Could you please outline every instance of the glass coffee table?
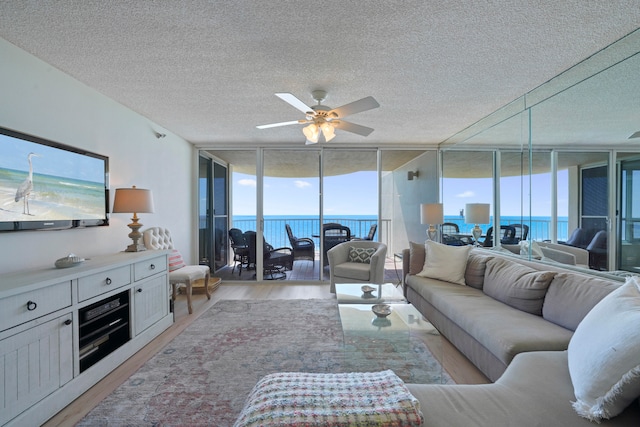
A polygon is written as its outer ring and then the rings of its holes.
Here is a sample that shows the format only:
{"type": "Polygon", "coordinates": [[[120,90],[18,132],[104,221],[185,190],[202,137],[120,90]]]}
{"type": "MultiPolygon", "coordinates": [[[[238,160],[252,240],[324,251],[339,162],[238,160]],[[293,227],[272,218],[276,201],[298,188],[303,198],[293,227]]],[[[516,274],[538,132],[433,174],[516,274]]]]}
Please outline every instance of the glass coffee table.
{"type": "Polygon", "coordinates": [[[397,287],[393,284],[389,283],[381,284],[339,284],[336,285],[336,296],[339,304],[364,304],[393,303],[406,303],[406,299],[403,294],[401,287],[397,287]],[[364,287],[372,288],[371,292],[363,292],[364,287]]]}
{"type": "MultiPolygon", "coordinates": [[[[434,326],[411,304],[406,301],[402,292],[402,288],[397,288],[392,284],[368,285],[375,289],[367,296],[362,290],[363,284],[336,284],[336,293],[344,340],[344,352],[361,353],[371,357],[384,358],[385,351],[398,354],[415,353],[426,346],[436,360],[442,360],[442,338],[434,326]],[[386,317],[377,317],[371,308],[376,304],[388,304],[391,308],[391,313],[386,317]]],[[[441,366],[437,363],[428,368],[434,372],[434,378],[443,378],[441,366]]]]}

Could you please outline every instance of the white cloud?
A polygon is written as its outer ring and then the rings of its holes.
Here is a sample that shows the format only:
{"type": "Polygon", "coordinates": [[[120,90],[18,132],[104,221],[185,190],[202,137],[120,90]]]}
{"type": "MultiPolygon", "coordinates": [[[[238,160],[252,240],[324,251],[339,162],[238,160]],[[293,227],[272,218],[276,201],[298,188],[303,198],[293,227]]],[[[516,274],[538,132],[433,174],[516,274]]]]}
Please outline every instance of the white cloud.
{"type": "Polygon", "coordinates": [[[463,198],[470,198],[475,196],[475,194],[473,191],[469,190],[467,191],[465,191],[456,195],[456,197],[463,198]]]}
{"type": "Polygon", "coordinates": [[[242,186],[256,187],[256,181],[252,179],[242,179],[238,181],[238,184],[242,186]]]}
{"type": "Polygon", "coordinates": [[[305,181],[300,180],[296,180],[295,179],[294,184],[297,188],[303,188],[310,187],[311,185],[310,183],[305,181]]]}

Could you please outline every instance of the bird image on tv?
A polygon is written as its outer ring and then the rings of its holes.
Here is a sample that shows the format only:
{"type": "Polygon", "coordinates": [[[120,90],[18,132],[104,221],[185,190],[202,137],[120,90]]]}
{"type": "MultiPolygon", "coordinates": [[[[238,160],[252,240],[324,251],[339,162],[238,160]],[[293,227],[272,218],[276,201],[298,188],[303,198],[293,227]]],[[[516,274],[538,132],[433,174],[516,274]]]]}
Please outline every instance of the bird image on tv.
{"type": "Polygon", "coordinates": [[[106,219],[106,203],[107,179],[105,158],[94,156],[64,148],[60,145],[52,146],[2,134],[0,134],[0,223],[22,222],[87,221],[106,219]]]}
{"type": "Polygon", "coordinates": [[[33,189],[33,174],[32,157],[39,157],[39,155],[34,153],[29,153],[27,157],[28,162],[29,166],[29,172],[28,176],[19,186],[16,192],[15,197],[15,202],[23,201],[23,214],[30,215],[29,208],[28,199],[33,189]]]}

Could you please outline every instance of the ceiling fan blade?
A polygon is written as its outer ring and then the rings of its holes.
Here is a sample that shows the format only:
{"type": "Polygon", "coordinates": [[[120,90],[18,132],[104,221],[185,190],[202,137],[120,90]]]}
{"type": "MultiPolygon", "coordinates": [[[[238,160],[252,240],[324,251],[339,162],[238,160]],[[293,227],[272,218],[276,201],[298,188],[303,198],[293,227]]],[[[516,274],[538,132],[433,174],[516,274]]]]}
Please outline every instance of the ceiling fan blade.
{"type": "Polygon", "coordinates": [[[313,109],[300,100],[296,97],[290,93],[278,93],[274,94],[295,108],[301,111],[306,114],[310,112],[313,113],[313,109]]]}
{"type": "Polygon", "coordinates": [[[378,102],[371,96],[367,97],[333,109],[330,113],[334,112],[333,113],[337,114],[337,117],[341,118],[357,113],[365,111],[376,108],[380,106],[378,102]]]}
{"type": "Polygon", "coordinates": [[[335,120],[331,122],[334,127],[342,130],[358,134],[365,137],[375,130],[374,129],[342,120],[335,120]]]}
{"type": "Polygon", "coordinates": [[[307,120],[293,120],[295,121],[282,122],[255,126],[259,129],[264,129],[283,126],[291,125],[296,124],[302,124],[307,123],[307,120]]]}

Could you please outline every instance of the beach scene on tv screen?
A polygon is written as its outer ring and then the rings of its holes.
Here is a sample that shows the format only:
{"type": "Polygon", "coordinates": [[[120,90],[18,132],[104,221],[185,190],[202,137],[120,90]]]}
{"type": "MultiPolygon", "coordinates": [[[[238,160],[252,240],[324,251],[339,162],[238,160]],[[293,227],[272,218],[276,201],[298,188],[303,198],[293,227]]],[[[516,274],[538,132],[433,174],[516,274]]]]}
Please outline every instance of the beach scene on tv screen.
{"type": "Polygon", "coordinates": [[[105,218],[105,160],[5,135],[0,135],[0,222],[13,221],[101,220],[105,218]]]}

